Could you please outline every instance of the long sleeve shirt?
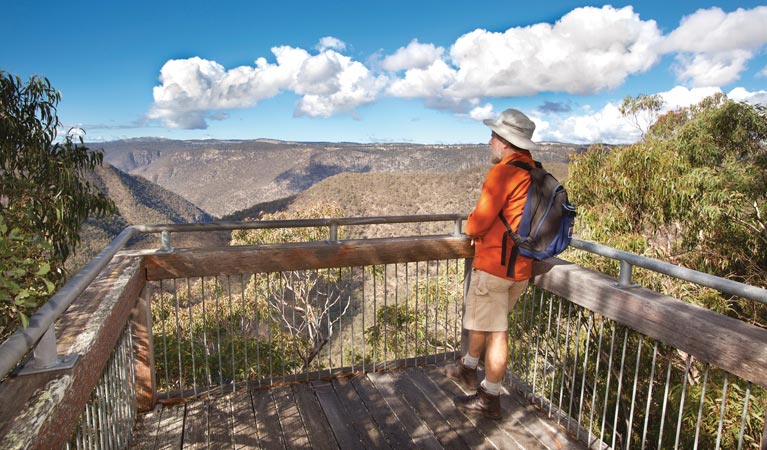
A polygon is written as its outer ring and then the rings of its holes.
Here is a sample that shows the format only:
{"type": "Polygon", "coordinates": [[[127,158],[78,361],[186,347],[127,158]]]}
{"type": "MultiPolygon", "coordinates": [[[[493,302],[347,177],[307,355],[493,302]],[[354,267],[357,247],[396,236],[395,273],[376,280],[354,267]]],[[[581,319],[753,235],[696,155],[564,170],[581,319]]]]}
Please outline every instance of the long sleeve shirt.
{"type": "MultiPolygon", "coordinates": [[[[469,215],[465,228],[465,233],[474,239],[475,253],[473,267],[499,277],[520,281],[528,279],[532,276],[532,259],[518,255],[514,264],[514,270],[511,277],[507,276],[508,265],[501,265],[502,245],[506,228],[499,218],[498,213],[502,211],[504,216],[514,231],[518,229],[530,183],[529,171],[507,164],[511,161],[519,161],[534,165],[533,160],[529,152],[516,151],[491,168],[483,184],[480,196],[474,209],[469,215]]],[[[506,261],[514,243],[508,237],[506,261]]]]}

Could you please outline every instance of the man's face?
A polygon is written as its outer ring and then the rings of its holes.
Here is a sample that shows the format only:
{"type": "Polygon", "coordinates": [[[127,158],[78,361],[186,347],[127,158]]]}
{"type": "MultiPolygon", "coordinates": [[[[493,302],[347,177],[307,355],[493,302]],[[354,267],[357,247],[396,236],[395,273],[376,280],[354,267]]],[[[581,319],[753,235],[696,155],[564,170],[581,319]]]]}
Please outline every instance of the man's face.
{"type": "Polygon", "coordinates": [[[496,133],[491,133],[491,137],[489,143],[491,150],[492,156],[490,161],[494,164],[500,163],[503,158],[504,150],[506,145],[494,134],[496,133]]]}

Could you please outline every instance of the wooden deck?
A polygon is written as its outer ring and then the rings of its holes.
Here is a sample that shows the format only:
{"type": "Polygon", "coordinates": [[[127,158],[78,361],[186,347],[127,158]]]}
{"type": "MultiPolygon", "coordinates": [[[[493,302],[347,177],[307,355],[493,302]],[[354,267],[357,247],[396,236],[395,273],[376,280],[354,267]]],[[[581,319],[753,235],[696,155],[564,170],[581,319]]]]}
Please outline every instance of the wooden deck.
{"type": "Polygon", "coordinates": [[[465,393],[458,385],[445,377],[442,364],[394,370],[326,381],[316,381],[262,389],[245,390],[157,408],[143,417],[137,425],[130,449],[214,448],[311,449],[402,449],[416,448],[439,449],[585,449],[585,445],[574,440],[564,429],[553,422],[508,386],[501,399],[505,417],[496,421],[473,415],[465,415],[453,406],[452,397],[465,393]]]}

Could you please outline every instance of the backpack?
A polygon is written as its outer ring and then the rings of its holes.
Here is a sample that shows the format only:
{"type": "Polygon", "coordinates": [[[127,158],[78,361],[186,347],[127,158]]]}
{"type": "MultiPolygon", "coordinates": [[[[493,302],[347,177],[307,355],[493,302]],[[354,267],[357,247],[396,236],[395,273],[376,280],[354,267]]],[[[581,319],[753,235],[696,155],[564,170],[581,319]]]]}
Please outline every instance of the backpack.
{"type": "Polygon", "coordinates": [[[513,276],[514,264],[517,254],[536,259],[544,259],[557,255],[569,246],[572,236],[574,219],[576,215],[576,207],[569,202],[566,190],[561,184],[536,161],[534,169],[527,163],[512,160],[508,164],[527,170],[530,174],[531,180],[517,233],[513,231],[501,211],[498,216],[507,229],[504,234],[502,247],[501,264],[506,266],[507,241],[510,237],[515,244],[512,248],[508,263],[507,276],[513,276]]]}

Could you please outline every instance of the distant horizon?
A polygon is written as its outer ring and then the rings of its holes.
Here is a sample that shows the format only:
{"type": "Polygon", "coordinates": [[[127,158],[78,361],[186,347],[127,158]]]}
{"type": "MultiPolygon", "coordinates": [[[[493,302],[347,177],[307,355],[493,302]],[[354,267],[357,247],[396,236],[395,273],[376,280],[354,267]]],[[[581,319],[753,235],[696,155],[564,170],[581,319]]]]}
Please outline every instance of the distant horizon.
{"type": "Polygon", "coordinates": [[[348,0],[327,4],[299,0],[268,5],[224,0],[213,8],[189,2],[135,0],[129,9],[120,3],[42,1],[8,3],[3,10],[11,19],[4,30],[14,41],[0,47],[1,69],[26,79],[35,74],[44,75],[63,96],[58,109],[63,135],[71,128],[83,129],[89,142],[104,142],[145,136],[178,140],[252,140],[267,135],[279,140],[300,142],[411,143],[439,145],[486,142],[490,135],[481,122],[513,106],[527,114],[538,125],[532,140],[546,142],[627,144],[638,141],[642,132],[620,116],[619,105],[625,96],[660,95],[666,103],[664,111],[693,104],[718,92],[735,100],[767,105],[767,6],[758,0],[616,1],[604,5],[575,0],[531,3],[519,8],[497,0],[459,2],[394,0],[362,7],[348,0]],[[59,30],[53,43],[45,30],[59,30]]]}
{"type": "MultiPolygon", "coordinates": [[[[366,142],[344,141],[309,141],[288,140],[272,138],[258,138],[236,139],[217,138],[181,139],[150,136],[141,136],[139,137],[122,138],[108,141],[92,141],[84,140],[84,145],[91,146],[107,143],[137,141],[149,141],[153,140],[162,141],[195,142],[204,142],[208,141],[221,142],[243,142],[272,141],[289,144],[293,143],[298,144],[342,144],[372,146],[375,145],[405,145],[428,146],[482,146],[489,145],[485,142],[445,143],[394,142],[366,142]]],[[[572,146],[595,145],[614,145],[601,142],[590,144],[580,144],[567,142],[551,141],[538,141],[537,144],[542,145],[552,144],[572,146]]]]}

